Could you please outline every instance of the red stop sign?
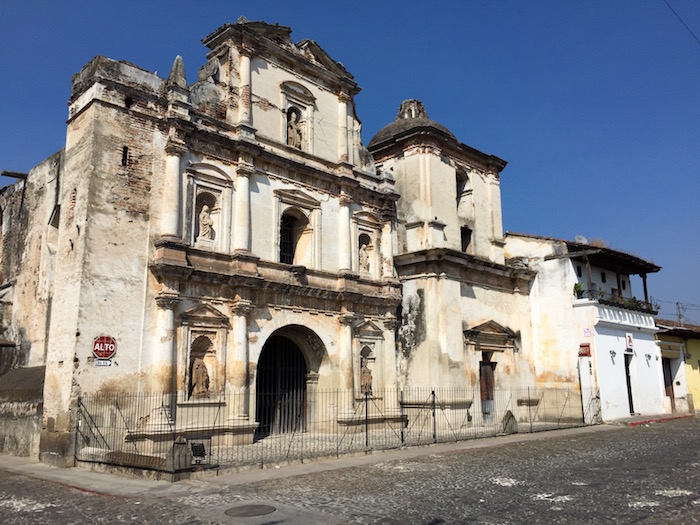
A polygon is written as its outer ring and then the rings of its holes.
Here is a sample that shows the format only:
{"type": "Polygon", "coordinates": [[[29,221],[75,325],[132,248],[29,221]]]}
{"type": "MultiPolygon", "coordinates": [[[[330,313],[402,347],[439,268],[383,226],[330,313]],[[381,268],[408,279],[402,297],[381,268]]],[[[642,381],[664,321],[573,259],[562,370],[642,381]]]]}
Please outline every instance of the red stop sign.
{"type": "Polygon", "coordinates": [[[93,347],[93,354],[99,359],[109,359],[113,357],[116,352],[117,346],[116,340],[112,336],[101,335],[94,340],[93,347]]]}

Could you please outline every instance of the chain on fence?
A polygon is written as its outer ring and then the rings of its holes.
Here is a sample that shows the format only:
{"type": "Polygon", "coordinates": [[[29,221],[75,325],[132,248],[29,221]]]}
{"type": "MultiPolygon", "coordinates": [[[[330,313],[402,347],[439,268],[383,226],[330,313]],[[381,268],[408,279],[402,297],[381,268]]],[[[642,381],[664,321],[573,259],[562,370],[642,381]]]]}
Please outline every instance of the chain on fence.
{"type": "Polygon", "coordinates": [[[172,472],[189,469],[277,465],[309,459],[479,438],[504,434],[538,431],[599,423],[598,393],[575,389],[531,388],[494,390],[485,395],[477,389],[420,388],[390,389],[362,394],[345,390],[319,390],[256,395],[233,394],[201,399],[184,399],[175,394],[127,393],[84,395],[78,400],[77,460],[172,472]]]}

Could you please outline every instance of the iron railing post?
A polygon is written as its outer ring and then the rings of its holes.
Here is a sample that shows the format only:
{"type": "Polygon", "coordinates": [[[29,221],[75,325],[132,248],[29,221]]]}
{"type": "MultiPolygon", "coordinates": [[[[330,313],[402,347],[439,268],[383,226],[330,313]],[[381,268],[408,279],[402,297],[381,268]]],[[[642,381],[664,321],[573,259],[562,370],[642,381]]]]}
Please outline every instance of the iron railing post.
{"type": "Polygon", "coordinates": [[[431,392],[432,418],[433,426],[433,443],[437,443],[436,430],[436,399],[435,392],[433,389],[431,392]]]}
{"type": "Polygon", "coordinates": [[[403,446],[405,442],[404,427],[404,393],[402,389],[400,392],[400,433],[401,445],[403,446]]]}
{"type": "Polygon", "coordinates": [[[530,433],[532,433],[533,425],[532,421],[531,406],[530,387],[528,387],[528,407],[529,421],[530,433]]]}
{"type": "Polygon", "coordinates": [[[365,391],[365,446],[366,450],[369,450],[369,416],[368,409],[369,391],[365,391]]]}

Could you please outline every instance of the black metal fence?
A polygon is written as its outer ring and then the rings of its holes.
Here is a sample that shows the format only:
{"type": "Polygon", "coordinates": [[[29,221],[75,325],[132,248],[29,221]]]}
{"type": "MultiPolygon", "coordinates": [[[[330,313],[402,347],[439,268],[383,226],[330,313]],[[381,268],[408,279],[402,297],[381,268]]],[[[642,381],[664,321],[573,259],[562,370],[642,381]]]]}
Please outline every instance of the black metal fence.
{"type": "Polygon", "coordinates": [[[180,399],[176,394],[126,393],[84,395],[79,399],[76,455],[78,460],[173,472],[195,468],[232,467],[276,465],[309,459],[469,439],[519,432],[532,432],[597,423],[599,410],[597,394],[576,389],[532,388],[495,390],[491,399],[482,399],[479,389],[433,389],[408,388],[401,390],[389,389],[364,395],[345,390],[308,390],[296,399],[281,398],[275,394],[233,394],[213,398],[190,400],[180,399]],[[256,423],[254,405],[268,407],[264,426],[256,423]]]}

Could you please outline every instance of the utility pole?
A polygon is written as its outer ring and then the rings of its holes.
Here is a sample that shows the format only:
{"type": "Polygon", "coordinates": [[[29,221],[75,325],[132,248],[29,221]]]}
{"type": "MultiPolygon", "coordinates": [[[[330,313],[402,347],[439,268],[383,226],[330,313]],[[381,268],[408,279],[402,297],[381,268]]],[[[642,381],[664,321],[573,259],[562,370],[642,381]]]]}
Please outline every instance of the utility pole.
{"type": "Polygon", "coordinates": [[[678,321],[680,326],[683,327],[684,323],[684,320],[681,311],[681,307],[680,302],[676,302],[677,313],[678,317],[678,321]]]}

